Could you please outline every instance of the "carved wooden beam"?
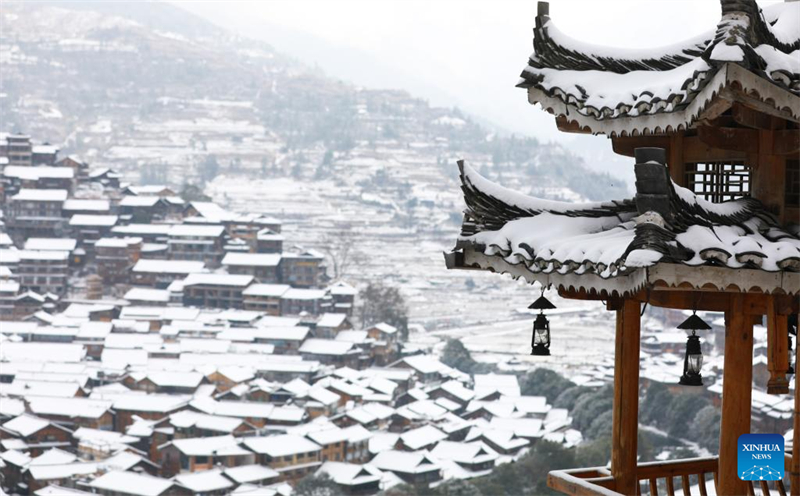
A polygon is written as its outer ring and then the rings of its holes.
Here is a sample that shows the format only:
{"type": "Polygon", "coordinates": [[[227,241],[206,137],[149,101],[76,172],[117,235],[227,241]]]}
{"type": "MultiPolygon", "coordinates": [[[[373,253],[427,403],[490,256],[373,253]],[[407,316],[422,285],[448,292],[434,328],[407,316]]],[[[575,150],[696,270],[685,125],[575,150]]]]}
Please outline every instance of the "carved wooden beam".
{"type": "Polygon", "coordinates": [[[759,153],[759,131],[754,129],[702,126],[698,128],[698,136],[700,141],[711,147],[726,150],[733,150],[748,153],[759,153]]]}
{"type": "Polygon", "coordinates": [[[745,106],[740,103],[737,103],[733,105],[731,114],[734,121],[740,125],[755,129],[771,130],[776,128],[776,122],[773,117],[745,106]]]}

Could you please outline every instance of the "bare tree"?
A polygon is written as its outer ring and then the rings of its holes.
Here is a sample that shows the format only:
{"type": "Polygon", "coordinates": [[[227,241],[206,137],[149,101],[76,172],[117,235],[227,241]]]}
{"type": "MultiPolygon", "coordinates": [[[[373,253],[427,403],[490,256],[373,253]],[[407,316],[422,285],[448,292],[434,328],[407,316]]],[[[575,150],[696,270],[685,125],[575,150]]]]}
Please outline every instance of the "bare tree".
{"type": "Polygon", "coordinates": [[[352,229],[340,229],[342,230],[333,231],[326,233],[322,238],[322,243],[321,250],[330,260],[334,279],[339,279],[347,275],[352,267],[366,261],[366,256],[360,249],[358,237],[352,229]]]}
{"type": "Polygon", "coordinates": [[[398,288],[387,286],[381,282],[371,282],[359,292],[361,325],[365,327],[384,322],[397,328],[403,341],[408,340],[408,306],[398,288]]]}

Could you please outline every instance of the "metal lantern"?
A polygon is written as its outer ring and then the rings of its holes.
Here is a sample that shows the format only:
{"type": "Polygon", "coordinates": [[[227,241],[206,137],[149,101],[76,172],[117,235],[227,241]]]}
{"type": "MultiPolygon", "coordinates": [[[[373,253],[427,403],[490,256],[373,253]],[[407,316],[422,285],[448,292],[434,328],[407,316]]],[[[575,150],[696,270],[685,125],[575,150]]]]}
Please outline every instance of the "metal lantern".
{"type": "Polygon", "coordinates": [[[543,294],[527,308],[532,309],[537,309],[541,311],[536,317],[533,324],[533,330],[531,344],[532,350],[530,355],[543,356],[550,356],[549,346],[551,341],[550,336],[550,326],[549,321],[543,313],[544,309],[552,309],[557,308],[545,298],[543,294]]]}
{"type": "Polygon", "coordinates": [[[677,327],[678,329],[687,330],[691,330],[692,334],[688,337],[685,355],[683,373],[678,384],[690,386],[703,386],[701,371],[703,358],[699,336],[696,333],[697,330],[711,330],[710,326],[694,313],[677,327]]]}

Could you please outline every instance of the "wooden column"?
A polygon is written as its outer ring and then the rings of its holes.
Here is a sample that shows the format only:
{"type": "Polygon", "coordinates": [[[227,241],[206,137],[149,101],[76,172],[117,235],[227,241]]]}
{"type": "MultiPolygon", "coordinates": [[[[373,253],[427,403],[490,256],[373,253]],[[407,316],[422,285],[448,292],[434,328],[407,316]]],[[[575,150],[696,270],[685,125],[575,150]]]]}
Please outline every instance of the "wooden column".
{"type": "Polygon", "coordinates": [[[611,472],[616,484],[615,491],[624,495],[636,495],[638,486],[636,474],[637,464],[638,406],[640,338],[640,306],[637,301],[625,299],[617,303],[616,328],[613,416],[612,439],[611,472]]]}
{"type": "Polygon", "coordinates": [[[669,173],[672,181],[681,186],[686,186],[684,152],[684,139],[683,132],[679,131],[670,137],[668,165],[669,173]]]}
{"type": "Polygon", "coordinates": [[[744,313],[745,300],[743,295],[738,294],[730,297],[730,307],[725,314],[726,325],[723,376],[722,409],[719,458],[719,476],[718,495],[723,496],[735,496],[747,494],[747,485],[737,477],[738,439],[740,435],[750,432],[753,346],[753,325],[752,316],[744,313]]]}
{"type": "Polygon", "coordinates": [[[779,314],[778,303],[774,297],[770,297],[767,307],[767,313],[768,369],[770,373],[770,378],[767,385],[767,390],[768,394],[787,394],[789,391],[789,382],[786,376],[789,366],[788,341],[788,316],[779,314]]]}
{"type": "MultiPolygon", "coordinates": [[[[793,436],[792,455],[789,472],[790,488],[790,492],[791,496],[800,496],[800,389],[797,383],[797,379],[795,379],[793,428],[793,436]]],[[[800,340],[798,340],[798,344],[794,349],[800,348],[800,340]]],[[[799,356],[795,350],[796,357],[799,356]]]]}

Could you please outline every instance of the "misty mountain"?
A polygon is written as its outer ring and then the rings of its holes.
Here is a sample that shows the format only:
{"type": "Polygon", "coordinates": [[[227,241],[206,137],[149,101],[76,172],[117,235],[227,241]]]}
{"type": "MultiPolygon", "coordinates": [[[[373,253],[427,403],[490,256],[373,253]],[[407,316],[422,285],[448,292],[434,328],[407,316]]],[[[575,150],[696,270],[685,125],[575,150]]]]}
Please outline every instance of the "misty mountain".
{"type": "Polygon", "coordinates": [[[535,139],[500,136],[455,108],[438,108],[401,90],[366,89],[331,78],[279,52],[267,43],[235,36],[169,4],[147,2],[105,3],[54,2],[41,4],[9,4],[3,9],[0,60],[4,76],[0,82],[0,111],[4,115],[1,131],[20,131],[62,147],[63,152],[80,154],[94,164],[114,167],[133,180],[178,184],[208,182],[218,174],[277,175],[303,180],[348,176],[378,189],[389,183],[413,185],[417,179],[407,164],[392,169],[393,158],[414,150],[413,162],[432,167],[449,181],[455,180],[455,159],[466,158],[489,177],[502,179],[504,184],[547,197],[603,199],[626,197],[628,193],[623,181],[586,169],[580,157],[556,145],[538,143],[535,139]],[[367,155],[375,167],[391,169],[388,182],[374,169],[353,169],[367,155]]]}

